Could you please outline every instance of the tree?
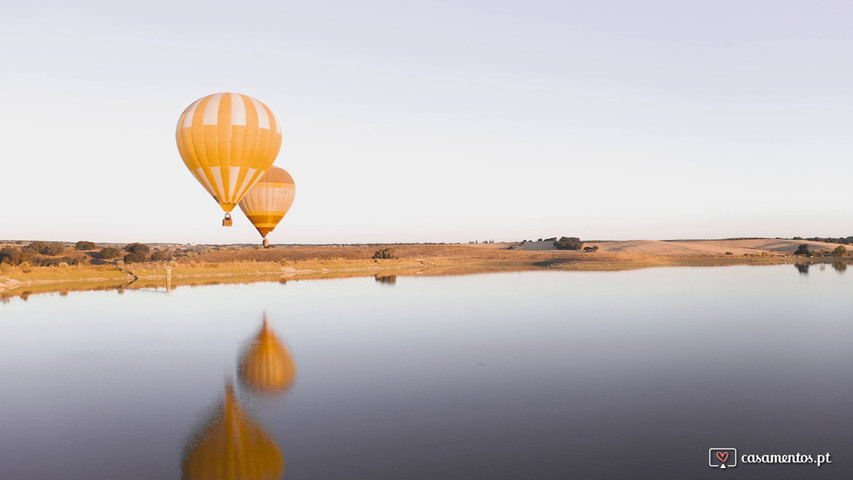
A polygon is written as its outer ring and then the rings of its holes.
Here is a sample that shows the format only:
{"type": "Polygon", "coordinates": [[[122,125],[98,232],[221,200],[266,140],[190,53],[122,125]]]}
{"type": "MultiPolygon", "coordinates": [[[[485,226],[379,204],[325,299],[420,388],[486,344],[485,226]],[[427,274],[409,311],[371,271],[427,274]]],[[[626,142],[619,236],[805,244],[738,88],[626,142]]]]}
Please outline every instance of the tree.
{"type": "Polygon", "coordinates": [[[99,256],[103,259],[110,259],[118,257],[121,255],[121,251],[114,247],[105,247],[99,252],[99,256]]]}
{"type": "Polygon", "coordinates": [[[168,252],[159,250],[160,249],[155,249],[152,253],[150,259],[152,261],[164,261],[171,260],[172,256],[168,252]]]}
{"type": "Polygon", "coordinates": [[[375,259],[394,259],[399,258],[397,254],[396,249],[392,248],[382,248],[384,249],[377,250],[374,254],[372,258],[375,259]]]}
{"type": "Polygon", "coordinates": [[[132,243],[125,246],[124,250],[131,253],[139,253],[143,255],[147,256],[150,251],[150,247],[144,244],[138,243],[132,243]]]}
{"type": "Polygon", "coordinates": [[[563,236],[558,240],[552,243],[556,248],[562,250],[580,250],[583,244],[578,237],[567,237],[563,236]]]}
{"type": "Polygon", "coordinates": [[[147,259],[147,255],[138,251],[134,251],[127,254],[124,258],[124,262],[128,264],[133,263],[145,262],[147,259]]]}
{"type": "Polygon", "coordinates": [[[65,245],[61,243],[57,242],[53,242],[47,245],[40,253],[46,255],[53,256],[57,255],[61,253],[65,250],[65,245]]]}
{"type": "Polygon", "coordinates": [[[25,247],[21,249],[14,247],[8,246],[0,250],[0,263],[5,263],[11,265],[21,265],[25,263],[32,262],[35,256],[33,251],[25,247]]]}
{"type": "Polygon", "coordinates": [[[24,261],[24,251],[18,248],[10,246],[7,246],[0,249],[0,264],[14,265],[18,265],[24,261]]]}
{"type": "Polygon", "coordinates": [[[94,250],[96,247],[95,243],[94,243],[90,241],[80,241],[76,242],[75,247],[78,250],[94,250]]]}
{"type": "Polygon", "coordinates": [[[65,250],[65,244],[58,242],[53,242],[49,244],[42,241],[35,241],[23,249],[27,250],[31,254],[38,254],[54,256],[65,250]]]}
{"type": "Polygon", "coordinates": [[[47,245],[45,242],[39,241],[35,241],[31,243],[31,244],[24,248],[32,252],[33,253],[42,253],[43,250],[46,249],[47,245]]]}
{"type": "Polygon", "coordinates": [[[832,252],[835,257],[843,257],[847,255],[847,249],[843,245],[839,245],[832,252]]]}
{"type": "Polygon", "coordinates": [[[794,254],[797,255],[802,255],[809,256],[810,252],[808,244],[802,244],[798,246],[797,250],[795,250],[794,254]]]}

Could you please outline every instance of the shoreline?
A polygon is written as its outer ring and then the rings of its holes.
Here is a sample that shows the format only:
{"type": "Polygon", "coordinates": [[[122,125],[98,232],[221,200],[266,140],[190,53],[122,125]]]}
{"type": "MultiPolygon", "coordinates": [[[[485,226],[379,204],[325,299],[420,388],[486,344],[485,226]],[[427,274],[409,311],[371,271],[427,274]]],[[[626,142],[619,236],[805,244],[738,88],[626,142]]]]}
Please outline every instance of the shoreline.
{"type": "MultiPolygon", "coordinates": [[[[32,294],[59,293],[64,296],[70,291],[142,289],[169,290],[185,286],[248,283],[359,277],[389,278],[399,276],[460,275],[514,271],[618,271],[662,267],[700,267],[705,266],[839,264],[846,265],[852,262],[850,257],[826,257],[814,258],[767,254],[734,256],[730,255],[645,255],[618,253],[582,253],[575,251],[546,251],[515,252],[511,250],[471,247],[479,251],[471,255],[404,257],[386,260],[333,258],[287,261],[253,261],[236,259],[224,262],[202,261],[180,261],[170,266],[164,263],[141,263],[122,266],[108,265],[93,265],[62,267],[31,267],[28,272],[0,273],[0,299],[19,297],[25,299],[32,294]]],[[[358,247],[330,247],[339,251],[358,247]]],[[[281,252],[286,255],[289,248],[279,248],[281,252]]]]}

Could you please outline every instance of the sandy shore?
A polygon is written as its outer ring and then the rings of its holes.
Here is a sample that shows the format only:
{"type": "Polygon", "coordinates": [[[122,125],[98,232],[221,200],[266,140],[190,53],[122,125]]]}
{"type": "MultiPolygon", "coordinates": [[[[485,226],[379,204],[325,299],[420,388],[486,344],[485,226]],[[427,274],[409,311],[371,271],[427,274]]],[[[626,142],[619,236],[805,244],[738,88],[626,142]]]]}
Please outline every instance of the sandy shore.
{"type": "Polygon", "coordinates": [[[664,241],[644,240],[585,242],[584,246],[598,246],[595,252],[557,250],[551,242],[471,244],[342,245],[338,246],[280,246],[268,249],[252,247],[218,247],[188,258],[179,258],[171,267],[164,263],[141,263],[122,266],[106,264],[63,267],[33,267],[26,271],[12,267],[0,272],[0,298],[50,292],[102,289],[166,288],[167,269],[170,288],[192,285],[364,276],[452,275],[513,270],[557,269],[572,270],[618,270],[670,266],[759,265],[811,262],[850,262],[850,256],[841,259],[828,256],[813,258],[792,255],[798,246],[805,243],[814,252],[832,252],[838,245],[829,243],[779,239],[752,239],[748,240],[695,240],[664,241]],[[371,258],[375,251],[386,246],[396,249],[399,259],[375,260],[371,258]]]}
{"type": "MultiPolygon", "coordinates": [[[[585,242],[584,246],[598,246],[600,252],[622,253],[640,255],[671,256],[687,255],[710,256],[725,255],[728,251],[733,255],[792,254],[802,244],[808,244],[811,251],[818,251],[824,249],[831,252],[838,244],[800,240],[776,239],[749,239],[747,240],[642,240],[585,242]]],[[[552,242],[538,242],[487,244],[481,244],[487,248],[507,248],[511,246],[515,249],[523,251],[557,251],[552,242]]]]}

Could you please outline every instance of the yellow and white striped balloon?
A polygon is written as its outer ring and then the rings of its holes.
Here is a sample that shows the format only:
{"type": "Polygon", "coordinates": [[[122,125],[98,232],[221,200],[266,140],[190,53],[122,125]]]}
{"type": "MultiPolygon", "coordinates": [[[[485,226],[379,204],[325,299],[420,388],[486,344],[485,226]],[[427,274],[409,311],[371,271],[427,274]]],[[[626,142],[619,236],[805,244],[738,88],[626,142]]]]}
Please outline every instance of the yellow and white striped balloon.
{"type": "Polygon", "coordinates": [[[240,208],[263,237],[273,230],[287,213],[295,198],[295,184],[290,174],[286,171],[273,165],[256,185],[252,187],[239,203],[240,208]]]}
{"type": "Polygon", "coordinates": [[[280,149],[282,138],[281,126],[272,111],[260,101],[246,95],[234,93],[218,93],[201,98],[190,105],[181,115],[177,125],[176,136],[179,153],[188,169],[217,202],[225,212],[230,212],[272,165],[280,149]]]}

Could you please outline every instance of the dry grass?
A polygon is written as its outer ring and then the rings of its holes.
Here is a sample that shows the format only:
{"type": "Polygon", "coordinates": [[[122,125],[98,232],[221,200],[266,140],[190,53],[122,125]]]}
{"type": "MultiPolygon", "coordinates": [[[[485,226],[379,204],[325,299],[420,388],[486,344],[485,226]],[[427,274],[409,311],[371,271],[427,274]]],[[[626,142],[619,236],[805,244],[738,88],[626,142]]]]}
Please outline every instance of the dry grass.
{"type": "MultiPolygon", "coordinates": [[[[619,270],[666,266],[704,266],[750,264],[759,265],[800,262],[808,259],[787,255],[801,243],[809,243],[813,250],[835,246],[814,241],[760,240],[698,241],[661,242],[653,241],[611,242],[590,242],[601,247],[598,252],[564,251],[534,245],[529,249],[507,249],[509,244],[438,245],[431,244],[330,246],[282,246],[266,249],[254,247],[224,247],[178,259],[171,268],[171,287],[227,283],[366,276],[454,275],[489,272],[539,269],[586,270],[619,270]],[[396,248],[399,259],[372,260],[373,252],[386,247],[396,248]]],[[[131,263],[121,269],[115,265],[85,265],[62,267],[18,267],[0,266],[0,298],[52,291],[86,290],[109,288],[165,288],[167,263],[131,263]]],[[[527,242],[526,246],[546,242],[527,242]]]]}

